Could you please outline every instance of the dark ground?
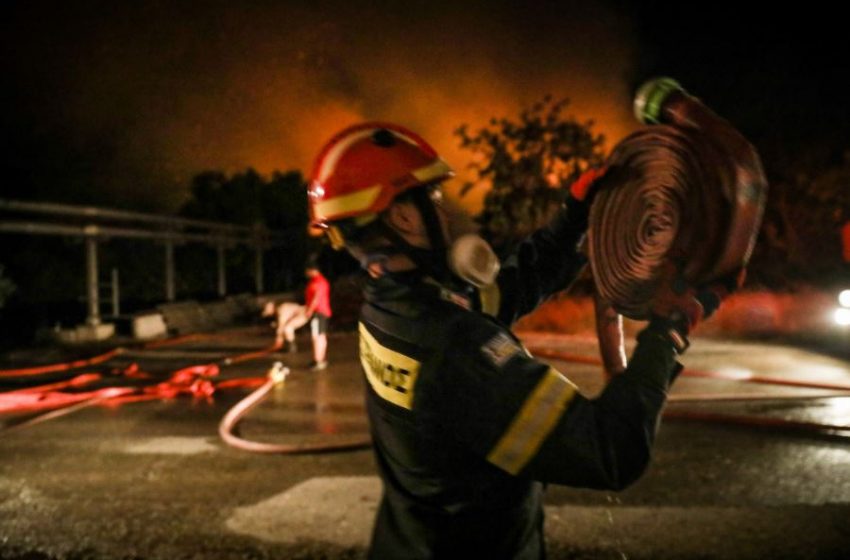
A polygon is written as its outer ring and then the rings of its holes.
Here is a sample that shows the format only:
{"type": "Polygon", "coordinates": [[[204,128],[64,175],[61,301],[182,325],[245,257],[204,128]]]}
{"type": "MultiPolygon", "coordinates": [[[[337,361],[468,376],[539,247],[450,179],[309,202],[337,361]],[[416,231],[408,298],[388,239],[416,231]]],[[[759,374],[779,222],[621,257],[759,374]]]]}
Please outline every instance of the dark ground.
{"type": "MultiPolygon", "coordinates": [[[[291,456],[252,454],[227,447],[217,435],[217,425],[224,413],[249,391],[244,389],[217,392],[211,402],[182,397],[167,401],[91,407],[37,425],[13,428],[20,417],[0,417],[0,512],[0,559],[363,558],[379,491],[371,451],[291,456]]],[[[547,495],[547,538],[551,558],[736,558],[847,558],[850,550],[850,441],[846,438],[668,419],[663,422],[651,470],[635,485],[621,494],[551,487],[547,495]]],[[[318,374],[306,371],[307,353],[270,355],[221,369],[223,378],[263,375],[274,359],[283,359],[294,369],[283,390],[273,393],[243,424],[243,436],[268,441],[337,441],[366,432],[353,334],[339,333],[331,337],[331,368],[318,374]]],[[[747,394],[759,400],[711,402],[670,402],[668,412],[685,410],[850,425],[850,395],[825,398],[826,391],[686,377],[678,381],[671,399],[747,394]]],[[[683,361],[691,369],[850,383],[850,363],[788,346],[697,339],[683,361]]],[[[143,370],[163,375],[189,363],[205,363],[266,346],[270,340],[266,332],[253,328],[234,331],[230,336],[151,350],[127,352],[109,366],[138,362],[143,370]]],[[[586,353],[595,352],[590,339],[527,335],[526,345],[586,353]]],[[[595,367],[553,361],[587,393],[597,392],[602,384],[595,367]]]]}

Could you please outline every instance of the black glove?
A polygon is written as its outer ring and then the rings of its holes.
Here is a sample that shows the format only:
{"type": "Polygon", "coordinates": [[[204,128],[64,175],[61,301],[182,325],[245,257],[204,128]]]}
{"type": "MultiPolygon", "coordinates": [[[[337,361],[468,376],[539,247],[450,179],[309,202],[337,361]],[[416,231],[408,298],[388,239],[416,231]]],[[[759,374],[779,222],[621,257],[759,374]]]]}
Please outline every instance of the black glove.
{"type": "Polygon", "coordinates": [[[693,288],[687,285],[682,274],[682,266],[671,261],[666,266],[662,274],[660,283],[652,302],[650,326],[660,330],[669,336],[679,354],[683,353],[689,347],[688,334],[699,322],[711,316],[719,307],[722,301],[743,284],[746,272],[743,268],[699,288],[693,288]]]}

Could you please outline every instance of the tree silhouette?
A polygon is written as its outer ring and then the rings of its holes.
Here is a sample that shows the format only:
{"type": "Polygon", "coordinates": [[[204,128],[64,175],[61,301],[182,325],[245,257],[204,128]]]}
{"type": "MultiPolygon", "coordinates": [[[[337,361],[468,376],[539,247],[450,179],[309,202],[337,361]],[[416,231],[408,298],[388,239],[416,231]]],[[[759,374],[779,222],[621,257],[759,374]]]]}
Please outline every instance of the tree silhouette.
{"type": "MultiPolygon", "coordinates": [[[[206,171],[195,176],[191,185],[191,197],[180,210],[182,216],[249,226],[260,226],[285,234],[285,243],[266,253],[267,291],[290,289],[300,281],[307,250],[307,227],[308,219],[305,181],[299,171],[275,172],[268,180],[251,168],[229,176],[219,171],[206,171]]],[[[179,276],[186,285],[180,289],[190,293],[214,285],[211,256],[186,253],[180,260],[185,273],[179,276]]],[[[240,289],[251,289],[254,254],[239,247],[228,254],[228,282],[240,289]]]]}
{"type": "Polygon", "coordinates": [[[549,95],[520,112],[518,120],[507,118],[493,118],[487,126],[472,134],[465,123],[454,132],[460,139],[461,147],[471,151],[474,159],[470,166],[475,177],[463,185],[460,194],[464,195],[474,188],[487,188],[482,212],[478,217],[483,233],[497,249],[504,250],[546,223],[565,196],[566,189],[572,181],[587,168],[601,164],[604,158],[604,136],[593,132],[594,121],[579,122],[572,116],[566,116],[564,112],[569,103],[568,99],[555,100],[549,95]]]}
{"type": "Polygon", "coordinates": [[[850,218],[850,151],[832,153],[811,147],[803,153],[797,153],[793,159],[780,161],[766,160],[770,189],[762,231],[755,249],[749,275],[755,282],[769,288],[782,289],[796,288],[800,285],[830,286],[840,281],[846,282],[849,278],[846,264],[842,263],[841,228],[850,218]]]}

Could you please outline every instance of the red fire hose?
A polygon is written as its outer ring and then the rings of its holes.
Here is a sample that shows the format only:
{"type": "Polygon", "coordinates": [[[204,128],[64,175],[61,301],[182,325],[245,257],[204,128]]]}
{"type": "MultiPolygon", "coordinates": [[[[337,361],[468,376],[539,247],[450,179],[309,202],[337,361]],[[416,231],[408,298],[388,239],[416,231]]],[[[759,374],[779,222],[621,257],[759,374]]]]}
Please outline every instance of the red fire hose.
{"type": "MultiPolygon", "coordinates": [[[[72,361],[34,367],[4,370],[0,370],[0,379],[5,379],[19,377],[34,376],[64,371],[68,371],[101,364],[125,352],[126,348],[118,347],[96,356],[72,361]]],[[[213,335],[199,334],[189,334],[145,343],[141,348],[152,349],[204,339],[213,335]]]]}
{"type": "MultiPolygon", "coordinates": [[[[33,425],[73,413],[95,405],[118,405],[127,403],[177,398],[184,395],[193,397],[210,399],[216,391],[237,388],[257,388],[231,409],[220,422],[219,433],[228,445],[251,452],[285,454],[330,452],[362,449],[371,446],[369,435],[358,435],[346,441],[291,444],[276,444],[251,441],[236,435],[238,424],[250,410],[256,407],[274,387],[282,387],[289,370],[278,361],[266,377],[245,378],[217,381],[220,370],[219,364],[205,364],[186,367],[174,372],[166,381],[143,387],[111,387],[90,391],[81,391],[84,387],[104,379],[103,374],[85,373],[67,380],[0,393],[0,414],[42,412],[35,416],[1,427],[0,431],[8,431],[33,425]],[[76,392],[63,392],[74,388],[76,392]]],[[[119,353],[118,349],[97,357],[67,363],[10,371],[18,375],[33,375],[68,370],[104,362],[119,353]]],[[[280,348],[276,345],[226,358],[221,363],[225,366],[261,358],[280,348]]],[[[150,375],[140,371],[135,363],[116,373],[120,378],[149,379],[150,375]]],[[[199,340],[213,335],[188,335],[151,344],[148,348],[199,340]]]]}
{"type": "MultiPolygon", "coordinates": [[[[142,387],[111,387],[90,391],[79,391],[88,385],[105,380],[100,373],[84,373],[67,380],[0,393],[0,413],[23,413],[47,411],[25,420],[0,428],[6,431],[47,421],[95,405],[117,405],[127,403],[175,398],[182,395],[210,399],[216,391],[237,388],[253,388],[257,389],[230,410],[220,423],[219,432],[226,443],[240,449],[263,453],[311,453],[361,449],[371,445],[368,435],[358,435],[347,441],[336,443],[275,444],[249,441],[235,434],[239,422],[268,395],[274,386],[283,386],[286,368],[277,363],[268,376],[217,381],[220,367],[214,363],[186,367],[175,372],[164,382],[142,387]],[[63,389],[77,390],[70,393],[63,389]]],[[[688,411],[667,411],[665,416],[676,419],[717,422],[768,428],[786,427],[791,430],[825,431],[845,435],[849,427],[839,425],[688,411]]],[[[791,380],[766,376],[744,376],[685,369],[683,376],[702,377],[808,388],[850,392],[850,385],[826,382],[791,380]]],[[[62,371],[102,363],[121,352],[117,349],[96,357],[62,364],[6,371],[26,376],[62,371]]],[[[779,398],[775,395],[740,394],[722,395],[673,395],[671,401],[715,400],[779,398]]],[[[537,356],[597,365],[603,362],[598,358],[540,348],[533,351],[537,356]]],[[[264,349],[230,357],[221,362],[226,365],[263,357],[276,350],[276,345],[264,349]]],[[[150,374],[140,371],[135,363],[112,373],[120,377],[143,380],[152,378],[150,374]]],[[[156,343],[178,344],[214,335],[189,335],[156,343]]],[[[834,393],[827,396],[842,396],[849,393],[834,393]]]]}
{"type": "Polygon", "coordinates": [[[371,445],[371,439],[367,436],[358,436],[351,440],[337,443],[314,443],[280,444],[252,441],[236,435],[237,426],[244,416],[264,399],[270,391],[276,387],[283,387],[290,370],[280,362],[276,362],[269,372],[267,381],[260,387],[234,406],[223,418],[219,426],[219,433],[222,439],[229,445],[238,449],[257,453],[276,454],[295,454],[357,450],[367,448],[371,445]]]}
{"type": "Polygon", "coordinates": [[[82,359],[70,362],[27,368],[7,370],[0,370],[0,378],[7,378],[38,375],[55,372],[63,371],[67,371],[84,367],[100,364],[109,360],[123,352],[123,348],[116,348],[103,354],[90,358],[82,359]]]}
{"type": "Polygon", "coordinates": [[[654,124],[627,137],[616,146],[606,162],[607,172],[599,181],[599,191],[592,205],[588,233],[588,248],[597,296],[597,328],[605,369],[611,376],[622,372],[626,365],[620,314],[638,320],[649,319],[651,304],[666,264],[674,258],[680,261],[684,281],[693,286],[710,284],[746,266],[753,248],[764,208],[767,185],[758,154],[739,132],[667,77],[648,82],[640,89],[634,103],[639,121],[654,124]]]}
{"type": "MultiPolygon", "coordinates": [[[[90,373],[79,375],[69,380],[0,393],[0,413],[26,413],[48,411],[24,421],[4,426],[3,430],[31,425],[71,413],[96,404],[109,404],[114,405],[135,402],[175,398],[181,395],[189,395],[195,398],[210,398],[217,388],[212,379],[219,374],[219,366],[215,364],[204,364],[183,368],[173,373],[166,381],[145,387],[111,387],[90,391],[63,392],[62,389],[80,389],[87,385],[103,379],[103,375],[90,373]]],[[[102,363],[121,353],[123,349],[119,348],[95,357],[66,363],[0,372],[0,376],[4,378],[23,376],[32,376],[60,371],[65,371],[102,363]]],[[[273,346],[262,350],[234,356],[225,360],[225,365],[263,357],[278,348],[273,346]]],[[[150,375],[140,371],[135,363],[115,374],[120,377],[140,379],[149,379],[150,375]]],[[[157,347],[167,344],[177,344],[216,335],[188,335],[154,343],[157,347]]],[[[247,380],[242,379],[221,383],[228,388],[245,386],[247,380]]]]}
{"type": "Polygon", "coordinates": [[[761,416],[724,414],[709,412],[677,410],[665,410],[662,416],[666,419],[715,423],[777,430],[800,432],[813,432],[845,438],[850,437],[850,426],[793,420],[761,416]]]}
{"type": "MultiPolygon", "coordinates": [[[[790,386],[803,388],[820,389],[850,392],[850,384],[846,384],[820,381],[805,381],[758,375],[746,375],[686,369],[679,375],[685,377],[706,378],[764,384],[790,386]]],[[[603,361],[599,358],[569,353],[543,348],[529,348],[530,352],[537,356],[571,362],[595,365],[602,365],[603,361]]]]}
{"type": "MultiPolygon", "coordinates": [[[[821,433],[829,433],[841,437],[850,437],[850,426],[745,415],[734,415],[719,413],[682,410],[665,410],[663,417],[669,419],[717,423],[768,429],[787,429],[791,431],[821,433]]],[[[850,397],[850,384],[846,384],[816,381],[800,381],[767,376],[745,376],[685,369],[679,375],[683,377],[708,378],[744,382],[818,389],[829,389],[841,392],[819,397],[850,397]]],[[[672,402],[682,402],[732,400],[749,400],[775,398],[789,398],[770,395],[741,393],[729,395],[672,395],[667,399],[672,402]]],[[[542,348],[529,348],[530,352],[537,356],[571,362],[599,365],[603,364],[602,359],[542,348]]]]}

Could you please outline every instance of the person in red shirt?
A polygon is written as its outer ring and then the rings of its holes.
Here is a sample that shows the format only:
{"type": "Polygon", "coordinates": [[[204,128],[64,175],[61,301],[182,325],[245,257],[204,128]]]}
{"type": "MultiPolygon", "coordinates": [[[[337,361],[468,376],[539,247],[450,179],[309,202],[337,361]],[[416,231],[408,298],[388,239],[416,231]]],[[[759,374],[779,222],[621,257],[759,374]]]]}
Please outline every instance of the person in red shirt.
{"type": "Polygon", "coordinates": [[[330,284],[315,265],[309,264],[304,271],[308,279],[308,283],[305,289],[305,296],[306,316],[310,318],[311,335],[313,344],[313,361],[310,365],[310,369],[315,371],[324,370],[327,366],[327,331],[329,319],[332,315],[330,300],[330,284]]]}
{"type": "Polygon", "coordinates": [[[327,331],[329,318],[332,314],[330,302],[330,285],[316,265],[308,264],[305,269],[305,275],[308,280],[304,296],[304,305],[292,302],[275,303],[273,300],[266,303],[262,312],[263,317],[275,316],[276,320],[273,325],[276,331],[275,346],[289,352],[296,352],[295,331],[310,323],[313,346],[313,360],[309,366],[313,371],[324,370],[327,366],[327,331]]]}

